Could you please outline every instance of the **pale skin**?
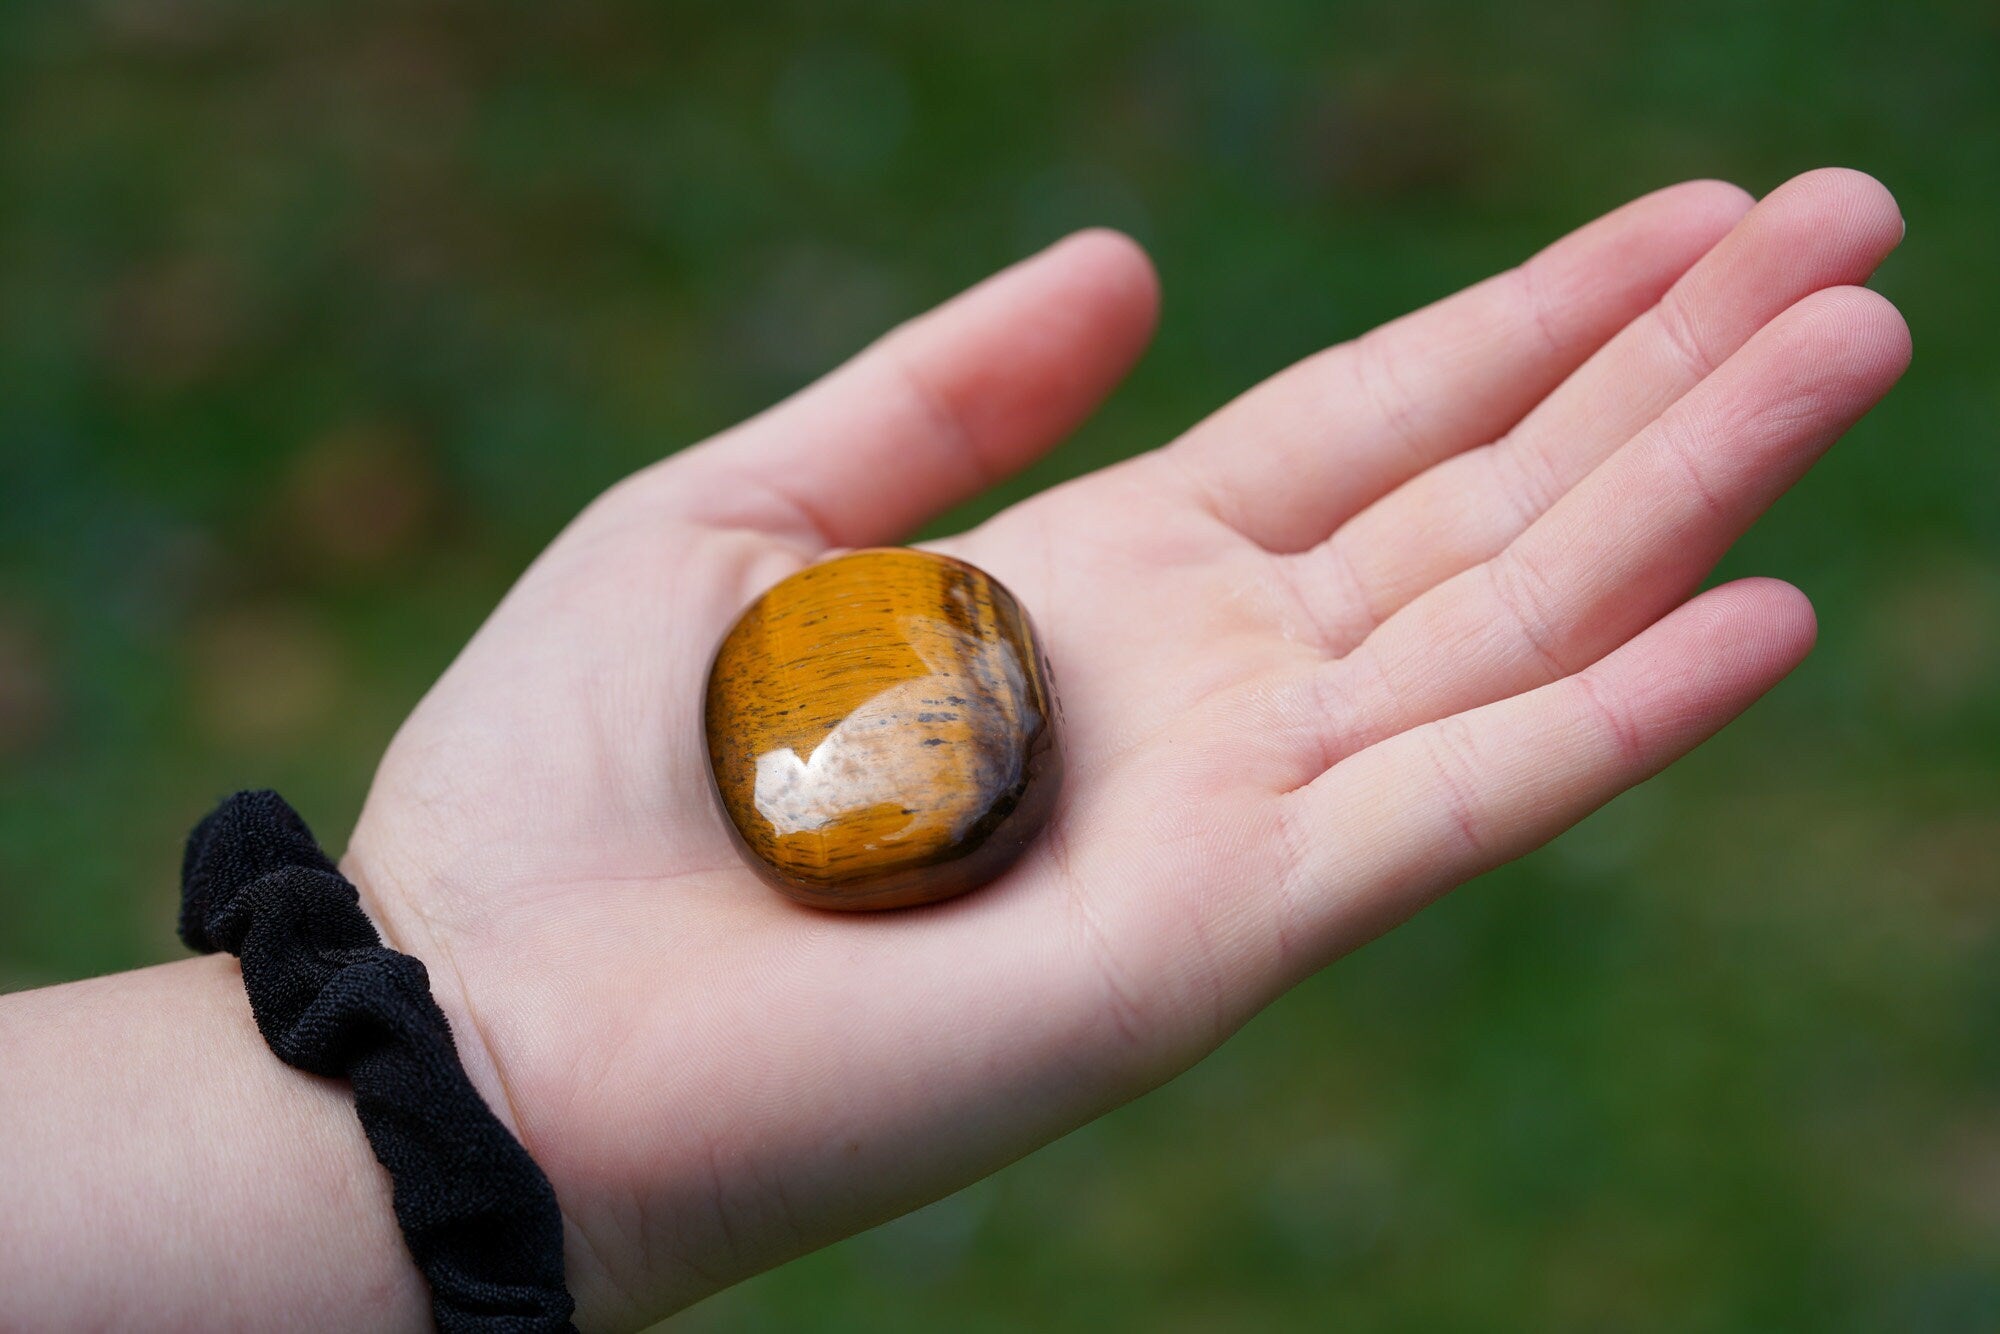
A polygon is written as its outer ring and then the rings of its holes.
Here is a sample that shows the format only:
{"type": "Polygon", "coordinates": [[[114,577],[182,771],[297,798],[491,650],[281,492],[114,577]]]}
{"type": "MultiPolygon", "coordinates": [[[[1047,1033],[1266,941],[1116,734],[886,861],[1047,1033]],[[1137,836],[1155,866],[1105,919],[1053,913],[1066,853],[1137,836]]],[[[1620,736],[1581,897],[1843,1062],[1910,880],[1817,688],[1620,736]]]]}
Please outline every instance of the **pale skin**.
{"type": "MultiPolygon", "coordinates": [[[[1485,869],[1530,851],[1718,730],[1802,661],[1816,634],[1811,605],[1790,585],[1758,578],[1696,592],[1717,558],[1904,370],[1910,341],[1895,308],[1860,285],[1903,235],[1895,201],[1871,178],[1835,169],[1797,178],[1756,203],[1732,185],[1696,181],[1644,197],[1561,240],[1515,269],[1281,372],[1158,450],[1039,495],[937,545],[1011,586],[1038,621],[1065,707],[1068,780],[1053,824],[1014,871],[966,898],[922,910],[842,916],[795,906],[741,866],[710,801],[696,717],[708,653],[745,602],[783,576],[840,549],[891,542],[1060,443],[1122,378],[1154,327],[1157,286],[1142,252],[1113,233],[1078,234],[909,324],[784,404],[612,487],[533,564],[393,740],[342,863],[390,944],[424,959],[472,1080],[551,1177],[565,1214],[567,1269],[585,1327],[628,1328],[966,1184],[1190,1066],[1276,995],[1485,869]]],[[[423,1327],[427,1308],[343,1088],[280,1066],[254,1033],[233,960],[202,959],[0,1000],[0,1325],[423,1327]]]]}

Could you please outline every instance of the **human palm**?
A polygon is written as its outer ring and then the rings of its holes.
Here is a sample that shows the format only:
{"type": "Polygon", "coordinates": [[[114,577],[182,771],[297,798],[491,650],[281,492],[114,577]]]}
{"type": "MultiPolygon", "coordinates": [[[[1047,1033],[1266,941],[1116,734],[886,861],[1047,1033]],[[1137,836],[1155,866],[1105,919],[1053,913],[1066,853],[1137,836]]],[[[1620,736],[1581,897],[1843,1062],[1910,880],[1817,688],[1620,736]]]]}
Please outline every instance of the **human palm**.
{"type": "Polygon", "coordinates": [[[1688,597],[1734,538],[1896,379],[1909,350],[1894,308],[1857,288],[1902,234],[1893,201],[1866,176],[1824,171],[1792,182],[1755,207],[1734,187],[1696,182],[1637,200],[1502,276],[1282,372],[1162,449],[1038,496],[937,547],[983,567],[1015,590],[1041,629],[1065,713],[1066,785],[1052,824],[1015,869],[965,899],[882,915],[802,908],[767,889],[740,863],[709,793],[698,708],[711,648],[761,589],[836,549],[888,542],[1038,455],[1084,418],[1143,347],[1156,307],[1151,271],[1131,243],[1101,232],[1073,238],[889,336],[834,375],[750,422],[621,483],[580,516],[527,573],[399,733],[379,773],[345,863],[391,942],[426,959],[475,1081],[550,1174],[566,1214],[571,1280],[590,1322],[635,1322],[962,1185],[1185,1068],[1286,987],[1478,872],[1536,846],[1720,727],[1802,659],[1814,635],[1811,608],[1789,586],[1755,579],[1688,597]]]}

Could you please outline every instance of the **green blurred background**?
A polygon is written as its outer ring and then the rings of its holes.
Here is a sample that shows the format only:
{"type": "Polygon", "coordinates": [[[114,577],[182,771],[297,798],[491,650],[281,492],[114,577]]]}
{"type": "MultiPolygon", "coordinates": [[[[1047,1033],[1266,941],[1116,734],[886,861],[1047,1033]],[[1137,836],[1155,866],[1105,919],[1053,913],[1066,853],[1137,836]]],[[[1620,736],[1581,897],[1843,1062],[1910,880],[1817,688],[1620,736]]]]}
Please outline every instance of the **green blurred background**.
{"type": "Polygon", "coordinates": [[[1187,1078],[954,1198],[711,1300],[674,1329],[1685,1330],[2000,1329],[2000,324],[2000,11],[1989,3],[717,5],[14,0],[0,19],[0,987],[24,987],[170,957],[179,838],[211,798],[239,784],[277,785],[338,841],[395,726],[531,555],[588,497],[625,472],[737,419],[832,365],[885,326],[1079,224],[1123,226],[1152,249],[1168,294],[1160,341],[1104,417],[1009,496],[1148,447],[1286,361],[1477,278],[1637,191],[1711,174],[1760,190],[1826,162],[1872,170],[1901,196],[1910,240],[1878,278],[1913,325],[1918,356],[1903,386],[1746,541],[1726,572],[1783,575],[1815,595],[1824,629],[1816,657],[1727,736],[1526,863],[1489,878],[1298,991],[1187,1078]]]}

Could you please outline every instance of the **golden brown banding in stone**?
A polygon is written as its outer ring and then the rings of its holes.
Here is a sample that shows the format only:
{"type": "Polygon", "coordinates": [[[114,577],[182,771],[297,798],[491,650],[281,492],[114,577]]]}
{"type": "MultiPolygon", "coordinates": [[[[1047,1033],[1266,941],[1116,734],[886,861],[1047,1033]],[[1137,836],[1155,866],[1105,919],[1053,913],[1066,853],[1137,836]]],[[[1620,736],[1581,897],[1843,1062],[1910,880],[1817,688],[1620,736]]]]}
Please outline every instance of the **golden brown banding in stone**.
{"type": "Polygon", "coordinates": [[[704,705],[710,767],[723,810],[751,862],[770,883],[800,901],[831,908],[886,908],[936,901],[981,885],[1007,869],[1047,820],[1061,779],[1057,710],[1033,627],[1013,595],[984,572],[959,560],[906,548],[859,551],[800,571],[759,597],[725,636],[711,667],[704,705]]]}

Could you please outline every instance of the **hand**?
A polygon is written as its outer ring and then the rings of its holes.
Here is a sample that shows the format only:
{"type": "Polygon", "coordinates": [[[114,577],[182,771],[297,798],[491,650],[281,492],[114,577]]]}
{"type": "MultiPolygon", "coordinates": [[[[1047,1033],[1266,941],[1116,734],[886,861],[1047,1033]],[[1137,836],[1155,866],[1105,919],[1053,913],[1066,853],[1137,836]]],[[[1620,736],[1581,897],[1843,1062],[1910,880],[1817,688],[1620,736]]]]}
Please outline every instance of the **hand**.
{"type": "Polygon", "coordinates": [[[1155,319],[1155,280],[1132,243],[1103,232],[1074,237],[888,336],[833,375],[752,421],[619,484],[587,510],[536,562],[408,721],[383,762],[345,864],[392,944],[426,959],[475,1081],[550,1174],[566,1214],[572,1283],[589,1322],[637,1322],[962,1185],[1184,1069],[1285,988],[1477,873],[1532,849],[1709,736],[1799,663],[1815,636],[1809,603],[1786,584],[1750,579],[1689,597],[1730,543],[1896,380],[1910,352],[1900,316],[1860,284],[1902,235],[1895,203],[1867,176],[1831,170],[1796,179],[1758,204],[1722,183],[1685,184],[1628,204],[1503,275],[1283,371],[1162,449],[1036,497],[939,546],[1008,583],[1039,622],[1066,711],[1068,780],[1052,826],[1013,872],[969,897],[923,910],[843,916],[798,907],[763,886],[738,862],[710,797],[698,721],[706,659],[746,601],[783,576],[838,549],[888,542],[1041,454],[1081,421],[1138,355],[1155,319]]]}

